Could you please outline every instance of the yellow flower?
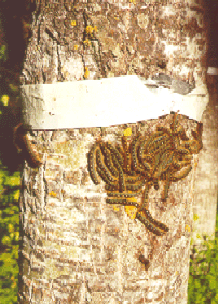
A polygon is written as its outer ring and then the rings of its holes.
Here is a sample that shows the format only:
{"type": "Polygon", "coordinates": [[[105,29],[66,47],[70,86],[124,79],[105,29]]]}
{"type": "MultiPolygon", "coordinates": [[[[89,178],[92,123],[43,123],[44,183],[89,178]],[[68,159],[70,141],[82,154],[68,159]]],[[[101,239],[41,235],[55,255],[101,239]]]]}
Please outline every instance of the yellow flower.
{"type": "Polygon", "coordinates": [[[71,22],[71,26],[76,26],[76,20],[72,20],[71,22]]]}

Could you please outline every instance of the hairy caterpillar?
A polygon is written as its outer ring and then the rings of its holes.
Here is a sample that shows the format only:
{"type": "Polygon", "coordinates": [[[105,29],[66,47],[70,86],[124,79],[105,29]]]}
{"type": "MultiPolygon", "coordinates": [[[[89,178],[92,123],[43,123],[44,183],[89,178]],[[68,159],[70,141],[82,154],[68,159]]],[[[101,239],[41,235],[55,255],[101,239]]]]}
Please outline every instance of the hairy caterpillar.
{"type": "Polygon", "coordinates": [[[145,215],[142,215],[142,213],[137,213],[136,215],[136,219],[140,220],[146,227],[148,230],[158,236],[162,236],[165,232],[160,229],[160,228],[155,226],[153,222],[150,222],[150,218],[149,220],[145,215]]]}
{"type": "Polygon", "coordinates": [[[127,200],[126,198],[107,198],[106,201],[106,203],[113,204],[121,204],[125,206],[134,206],[138,207],[138,204],[134,201],[127,200]]]}

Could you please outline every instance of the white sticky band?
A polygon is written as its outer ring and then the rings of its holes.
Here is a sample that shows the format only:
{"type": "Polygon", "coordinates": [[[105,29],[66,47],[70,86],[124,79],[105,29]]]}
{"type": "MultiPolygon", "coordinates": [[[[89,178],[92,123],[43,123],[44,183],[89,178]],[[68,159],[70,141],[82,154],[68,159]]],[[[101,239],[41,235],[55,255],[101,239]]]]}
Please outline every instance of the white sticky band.
{"type": "Polygon", "coordinates": [[[208,102],[208,97],[207,90],[205,86],[195,88],[190,94],[182,95],[170,92],[170,90],[162,87],[152,90],[145,86],[142,80],[135,75],[126,76],[96,80],[89,80],[65,82],[61,82],[50,84],[24,85],[20,87],[23,100],[23,107],[24,123],[34,129],[61,129],[72,128],[95,127],[106,127],[117,124],[132,123],[139,121],[150,119],[156,119],[160,116],[174,111],[186,115],[195,120],[200,121],[204,111],[208,102]]]}

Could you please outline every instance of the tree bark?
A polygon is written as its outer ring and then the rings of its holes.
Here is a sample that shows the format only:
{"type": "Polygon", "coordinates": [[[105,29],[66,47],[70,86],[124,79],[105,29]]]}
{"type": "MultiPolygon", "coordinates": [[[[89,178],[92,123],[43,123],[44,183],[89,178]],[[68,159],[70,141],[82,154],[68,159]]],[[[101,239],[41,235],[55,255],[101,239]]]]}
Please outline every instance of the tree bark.
{"type": "MultiPolygon", "coordinates": [[[[143,136],[155,132],[157,126],[163,126],[169,129],[173,119],[173,113],[159,119],[103,128],[92,128],[30,131],[29,133],[36,142],[43,164],[39,169],[32,169],[25,163],[23,174],[23,190],[20,201],[20,216],[22,244],[20,248],[19,303],[126,303],[187,303],[187,293],[190,239],[192,222],[192,209],[194,176],[198,156],[194,156],[192,163],[193,168],[187,177],[171,184],[166,202],[161,199],[163,182],[158,190],[151,189],[149,193],[149,209],[153,217],[169,226],[169,231],[162,236],[154,235],[123,206],[106,204],[105,182],[95,185],[90,177],[87,164],[88,154],[96,140],[110,141],[112,145],[121,144],[122,132],[131,127],[134,137],[140,132],[143,136]]],[[[147,1],[146,5],[136,1],[117,2],[111,1],[105,2],[60,1],[37,1],[37,9],[33,16],[32,33],[28,48],[21,80],[23,84],[51,83],[76,80],[104,78],[135,74],[145,78],[159,72],[169,74],[175,79],[186,80],[190,85],[202,86],[205,80],[205,68],[202,63],[204,56],[204,39],[201,6],[195,2],[147,1]]],[[[179,114],[179,122],[190,138],[198,123],[179,114]]]]}
{"type": "Polygon", "coordinates": [[[208,75],[208,88],[210,95],[210,100],[202,118],[203,126],[204,124],[203,145],[204,147],[199,156],[199,161],[196,173],[196,178],[194,194],[193,214],[194,216],[193,228],[192,239],[193,237],[192,245],[199,250],[205,250],[205,241],[214,240],[215,238],[216,217],[217,211],[217,202],[218,180],[218,150],[217,146],[218,130],[217,92],[217,86],[215,78],[217,76],[208,75]]]}
{"type": "MultiPolygon", "coordinates": [[[[209,96],[209,102],[203,115],[202,120],[204,126],[203,141],[203,145],[204,147],[200,153],[198,166],[196,172],[196,177],[193,210],[194,218],[192,239],[193,237],[192,245],[200,250],[205,249],[204,242],[210,240],[214,240],[215,236],[216,219],[217,209],[218,174],[218,119],[217,102],[218,98],[217,85],[217,75],[213,75],[207,74],[206,80],[209,96]]],[[[208,44],[207,55],[207,67],[218,67],[216,60],[215,61],[213,52],[216,48],[214,44],[216,44],[214,37],[216,27],[217,17],[216,19],[218,7],[217,3],[205,3],[205,11],[204,15],[205,21],[205,30],[207,37],[208,44]]]]}

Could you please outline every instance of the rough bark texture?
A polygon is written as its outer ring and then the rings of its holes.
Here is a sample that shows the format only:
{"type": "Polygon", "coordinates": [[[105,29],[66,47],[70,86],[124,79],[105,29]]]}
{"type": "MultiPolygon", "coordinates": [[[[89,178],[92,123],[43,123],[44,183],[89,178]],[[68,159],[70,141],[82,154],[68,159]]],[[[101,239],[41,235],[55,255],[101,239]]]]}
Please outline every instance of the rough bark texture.
{"type": "MultiPolygon", "coordinates": [[[[169,231],[164,237],[158,237],[147,231],[144,225],[139,221],[129,218],[122,206],[114,207],[105,203],[106,194],[103,181],[100,185],[94,185],[87,171],[87,154],[93,143],[100,136],[113,142],[119,142],[125,128],[129,124],[107,128],[40,131],[31,134],[37,139],[37,146],[43,157],[43,166],[35,170],[25,165],[23,176],[23,192],[20,203],[21,236],[23,240],[20,256],[19,303],[114,303],[187,303],[187,289],[189,262],[189,247],[192,222],[192,211],[193,187],[196,157],[193,162],[193,168],[188,177],[171,186],[166,204],[161,202],[160,194],[162,189],[151,191],[149,197],[149,208],[153,216],[169,226],[169,231]],[[146,268],[139,260],[141,254],[150,260],[150,267],[146,268]]],[[[38,1],[32,24],[32,36],[30,40],[21,81],[25,84],[48,83],[135,74],[146,78],[160,72],[197,84],[203,84],[205,69],[202,65],[205,44],[203,32],[202,7],[194,1],[166,1],[131,2],[97,1],[87,3],[83,1],[38,1]]],[[[169,126],[173,116],[169,114],[164,121],[153,120],[130,125],[135,135],[138,129],[142,134],[155,129],[156,124],[169,126]]],[[[189,132],[196,127],[196,122],[183,117],[180,123],[189,132]]]]}
{"type": "MultiPolygon", "coordinates": [[[[203,115],[202,120],[204,126],[203,139],[203,145],[204,147],[199,156],[199,161],[196,172],[196,183],[195,181],[193,212],[194,216],[193,231],[193,240],[192,244],[200,249],[204,248],[203,244],[205,240],[213,240],[215,236],[217,205],[218,177],[218,97],[218,75],[207,75],[206,81],[209,94],[209,102],[203,115]]],[[[215,45],[217,42],[215,38],[217,17],[217,3],[206,3],[204,17],[205,15],[205,32],[207,36],[208,45],[207,56],[207,65],[210,67],[217,67],[217,62],[213,59],[214,54],[213,53],[216,49],[215,45]]]]}
{"type": "MultiPolygon", "coordinates": [[[[23,264],[23,285],[19,292],[28,298],[20,303],[28,303],[30,297],[35,303],[55,301],[53,303],[87,303],[148,303],[152,298],[155,304],[164,301],[168,303],[185,303],[189,263],[189,247],[192,218],[193,176],[195,169],[185,179],[173,184],[170,188],[169,195],[166,203],[161,202],[160,194],[163,189],[162,185],[160,191],[152,190],[149,196],[149,208],[154,218],[163,222],[169,226],[169,231],[164,237],[158,237],[149,232],[142,223],[127,216],[123,206],[114,206],[106,204],[105,200],[106,196],[105,183],[96,186],[91,179],[87,170],[87,154],[96,139],[101,136],[103,140],[109,140],[113,142],[119,142],[124,129],[128,126],[132,128],[135,135],[139,130],[143,134],[155,129],[155,124],[168,126],[172,119],[172,115],[168,115],[166,120],[153,120],[131,125],[127,125],[103,129],[78,129],[58,131],[42,131],[36,132],[39,150],[44,156],[44,164],[38,171],[25,166],[23,181],[26,189],[21,200],[21,223],[25,234],[23,252],[26,258],[23,264]],[[139,260],[140,254],[151,261],[148,270],[139,260]]],[[[181,123],[185,128],[194,129],[196,125],[193,121],[182,118],[181,123]]]]}
{"type": "Polygon", "coordinates": [[[179,78],[191,82],[202,83],[205,76],[205,64],[202,60],[205,54],[205,40],[203,18],[203,8],[198,1],[147,1],[143,3],[136,1],[89,1],[60,1],[37,1],[37,10],[34,16],[32,26],[32,36],[28,47],[26,60],[23,72],[23,84],[44,83],[53,83],[57,81],[65,81],[87,79],[96,79],[106,77],[115,77],[121,75],[135,74],[147,78],[158,72],[171,74],[175,78],[179,78]]]}
{"type": "Polygon", "coordinates": [[[204,148],[200,153],[198,166],[196,172],[196,176],[193,212],[194,216],[193,233],[193,245],[197,245],[198,248],[202,247],[202,243],[207,239],[213,240],[215,236],[215,232],[217,208],[218,175],[218,107],[217,102],[218,98],[217,87],[217,76],[209,75],[207,77],[208,88],[210,95],[210,101],[203,115],[202,120],[204,126],[203,143],[204,148]]]}

